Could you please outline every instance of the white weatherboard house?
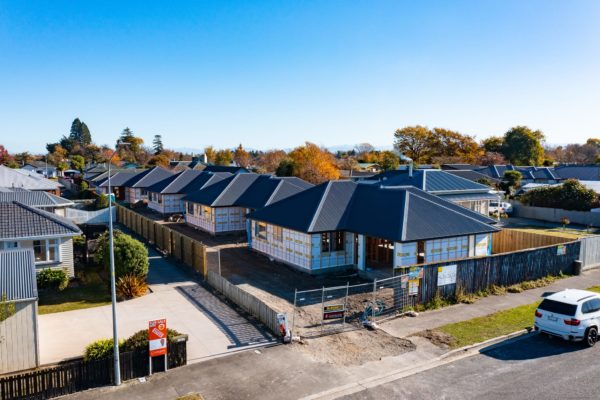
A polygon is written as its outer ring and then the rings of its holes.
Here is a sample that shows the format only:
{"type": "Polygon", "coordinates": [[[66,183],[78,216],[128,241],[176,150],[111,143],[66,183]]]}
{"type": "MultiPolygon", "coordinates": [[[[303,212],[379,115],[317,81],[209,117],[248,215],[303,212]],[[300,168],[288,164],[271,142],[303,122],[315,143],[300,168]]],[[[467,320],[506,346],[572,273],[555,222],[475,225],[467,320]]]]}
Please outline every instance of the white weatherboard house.
{"type": "Polygon", "coordinates": [[[11,202],[15,201],[23,204],[57,214],[58,215],[64,217],[66,216],[66,209],[73,206],[75,204],[69,200],[47,192],[19,190],[17,191],[8,190],[6,191],[0,191],[0,202],[11,202]]]}
{"type": "Polygon", "coordinates": [[[38,299],[34,258],[32,250],[22,249],[0,251],[0,297],[4,296],[9,304],[14,304],[15,313],[0,324],[0,374],[29,369],[39,366],[39,338],[37,318],[37,305],[38,299]]]}
{"type": "Polygon", "coordinates": [[[21,249],[33,249],[35,264],[37,271],[47,268],[56,269],[64,269],[70,277],[74,277],[73,237],[81,234],[79,228],[70,221],[55,214],[14,201],[12,202],[0,202],[0,250],[21,249]]]}
{"type": "Polygon", "coordinates": [[[279,178],[268,175],[263,175],[248,173],[241,173],[226,178],[208,187],[184,197],[186,211],[185,218],[188,224],[212,234],[221,234],[247,231],[246,213],[274,203],[313,186],[299,178],[279,178]]]}
{"type": "Polygon", "coordinates": [[[248,215],[251,225],[249,240],[251,248],[269,257],[310,273],[318,273],[350,268],[365,271],[377,270],[390,273],[394,267],[405,267],[422,263],[489,255],[491,251],[492,233],[499,230],[491,225],[496,221],[483,215],[450,202],[411,186],[399,187],[387,187],[357,183],[350,181],[331,181],[304,191],[248,215]]]}
{"type": "Polygon", "coordinates": [[[183,198],[187,195],[208,187],[232,175],[228,173],[212,173],[195,170],[185,170],[169,177],[148,188],[148,207],[162,214],[184,213],[184,203],[183,198]]]}

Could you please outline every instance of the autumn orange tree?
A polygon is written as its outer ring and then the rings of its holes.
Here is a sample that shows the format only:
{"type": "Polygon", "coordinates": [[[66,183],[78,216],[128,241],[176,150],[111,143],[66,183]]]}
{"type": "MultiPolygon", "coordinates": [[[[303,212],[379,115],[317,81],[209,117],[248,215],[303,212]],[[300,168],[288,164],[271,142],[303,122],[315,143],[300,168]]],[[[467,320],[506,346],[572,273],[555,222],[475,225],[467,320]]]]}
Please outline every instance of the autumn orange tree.
{"type": "Polygon", "coordinates": [[[243,167],[245,168],[249,166],[251,161],[251,156],[243,147],[241,143],[236,149],[233,155],[233,160],[239,167],[243,167]]]}
{"type": "Polygon", "coordinates": [[[297,147],[288,154],[288,159],[282,162],[288,161],[291,171],[288,170],[287,173],[298,177],[312,183],[317,184],[330,180],[334,180],[339,179],[340,173],[333,155],[325,149],[307,141],[304,146],[297,147]]]}
{"type": "Polygon", "coordinates": [[[269,150],[259,155],[258,158],[257,163],[261,172],[266,172],[270,173],[275,172],[283,160],[287,158],[286,152],[282,150],[269,150]]]}

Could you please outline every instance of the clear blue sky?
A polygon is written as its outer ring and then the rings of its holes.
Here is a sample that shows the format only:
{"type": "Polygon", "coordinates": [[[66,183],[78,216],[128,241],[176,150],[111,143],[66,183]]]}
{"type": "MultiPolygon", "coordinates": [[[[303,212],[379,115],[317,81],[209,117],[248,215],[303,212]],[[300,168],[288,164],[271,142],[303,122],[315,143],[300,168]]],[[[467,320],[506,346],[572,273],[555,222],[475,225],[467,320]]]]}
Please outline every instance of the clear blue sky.
{"type": "Polygon", "coordinates": [[[328,1],[141,1],[0,1],[0,142],[11,151],[42,151],[46,142],[55,141],[68,130],[75,116],[87,123],[97,144],[112,143],[126,125],[149,143],[154,134],[162,134],[166,146],[174,148],[231,147],[240,143],[253,148],[292,147],[306,140],[329,146],[367,142],[377,145],[391,145],[394,129],[412,124],[446,127],[483,138],[522,123],[545,132],[550,143],[582,142],[600,132],[600,1],[481,1],[328,1]]]}

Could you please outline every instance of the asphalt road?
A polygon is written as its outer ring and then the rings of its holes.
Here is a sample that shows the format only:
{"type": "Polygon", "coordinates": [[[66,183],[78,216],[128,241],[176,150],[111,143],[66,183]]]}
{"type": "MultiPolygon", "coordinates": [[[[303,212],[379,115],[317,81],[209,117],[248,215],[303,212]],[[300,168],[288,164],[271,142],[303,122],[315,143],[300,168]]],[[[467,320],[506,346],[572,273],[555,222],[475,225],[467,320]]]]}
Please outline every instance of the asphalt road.
{"type": "Polygon", "coordinates": [[[344,398],[349,399],[478,399],[492,400],[497,399],[548,399],[600,399],[600,344],[590,350],[579,344],[570,343],[540,335],[536,335],[530,338],[508,344],[485,353],[461,360],[402,379],[354,394],[344,398]]]}

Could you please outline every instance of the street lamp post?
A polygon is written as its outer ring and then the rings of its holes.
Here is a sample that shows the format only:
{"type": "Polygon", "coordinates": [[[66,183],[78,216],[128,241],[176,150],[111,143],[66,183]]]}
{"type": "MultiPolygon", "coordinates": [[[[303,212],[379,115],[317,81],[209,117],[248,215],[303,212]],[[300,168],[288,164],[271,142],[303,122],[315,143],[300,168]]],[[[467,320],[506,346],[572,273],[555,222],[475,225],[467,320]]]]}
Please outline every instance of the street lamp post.
{"type": "Polygon", "coordinates": [[[114,355],[114,382],[117,387],[121,384],[120,363],[118,337],[116,307],[116,285],[115,270],[114,255],[113,232],[112,201],[113,197],[111,185],[111,165],[113,158],[117,153],[118,148],[123,145],[127,145],[129,143],[118,142],[117,147],[113,152],[108,162],[108,187],[109,209],[109,250],[110,270],[112,309],[113,337],[114,355]]]}

